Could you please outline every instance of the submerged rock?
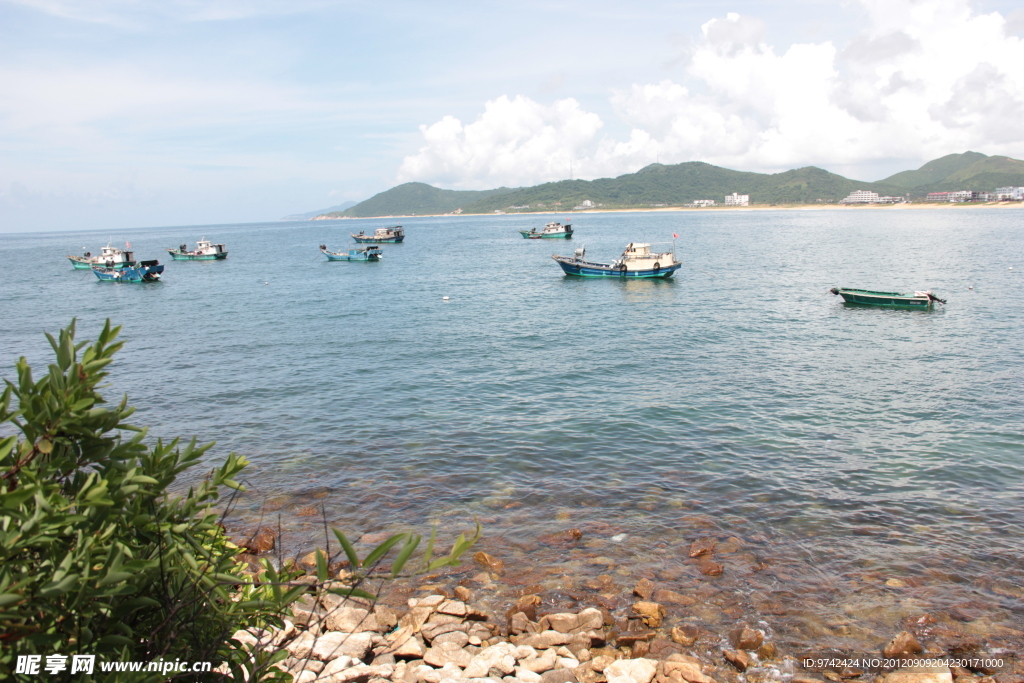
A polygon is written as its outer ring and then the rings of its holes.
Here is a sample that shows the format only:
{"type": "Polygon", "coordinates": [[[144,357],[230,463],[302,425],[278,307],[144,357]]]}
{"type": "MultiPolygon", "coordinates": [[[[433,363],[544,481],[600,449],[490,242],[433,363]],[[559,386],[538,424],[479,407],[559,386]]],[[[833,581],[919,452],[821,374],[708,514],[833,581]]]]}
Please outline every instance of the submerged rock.
{"type": "Polygon", "coordinates": [[[883,654],[887,657],[896,657],[917,654],[923,652],[923,648],[912,634],[906,631],[902,631],[896,635],[883,647],[883,654]]]}

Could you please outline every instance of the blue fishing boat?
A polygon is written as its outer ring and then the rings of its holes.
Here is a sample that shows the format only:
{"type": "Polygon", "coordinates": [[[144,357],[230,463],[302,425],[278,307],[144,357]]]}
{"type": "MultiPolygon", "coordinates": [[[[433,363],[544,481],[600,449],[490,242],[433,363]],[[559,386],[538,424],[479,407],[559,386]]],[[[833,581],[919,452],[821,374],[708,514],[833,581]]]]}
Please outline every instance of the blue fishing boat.
{"type": "Polygon", "coordinates": [[[115,248],[109,244],[102,248],[100,254],[95,256],[87,251],[81,256],[66,256],[72,263],[74,268],[86,270],[95,266],[119,269],[134,264],[134,252],[115,248]]]}
{"type": "Polygon", "coordinates": [[[331,261],[379,261],[383,255],[379,247],[373,246],[351,249],[346,252],[334,252],[327,250],[326,245],[320,244],[320,251],[331,261]]]}
{"type": "Polygon", "coordinates": [[[916,291],[912,294],[843,288],[833,288],[829,290],[832,294],[842,296],[846,303],[876,306],[921,309],[931,308],[934,302],[946,304],[946,301],[938,298],[930,291],[916,291]]]}
{"type": "Polygon", "coordinates": [[[99,280],[103,282],[156,282],[160,281],[161,274],[164,270],[164,266],[159,264],[157,260],[141,261],[136,265],[126,266],[120,269],[94,266],[92,270],[99,280]]]}
{"type": "Polygon", "coordinates": [[[550,222],[541,230],[534,229],[518,231],[526,239],[571,238],[573,233],[571,225],[567,223],[563,226],[560,222],[550,222]]]}
{"type": "Polygon", "coordinates": [[[376,229],[373,235],[366,235],[364,231],[361,231],[357,234],[350,235],[356,242],[363,243],[401,243],[404,239],[404,228],[400,225],[376,229]]]}
{"type": "Polygon", "coordinates": [[[576,249],[573,257],[554,255],[552,257],[567,275],[574,275],[586,277],[610,277],[626,279],[649,278],[668,278],[681,267],[681,263],[675,260],[674,252],[653,253],[648,243],[629,243],[620,258],[609,263],[590,262],[585,259],[585,247],[576,249]]]}
{"type": "Polygon", "coordinates": [[[228,254],[224,244],[214,244],[204,238],[197,242],[196,249],[189,251],[186,244],[181,244],[178,249],[169,248],[167,249],[173,260],[225,260],[228,254]]]}

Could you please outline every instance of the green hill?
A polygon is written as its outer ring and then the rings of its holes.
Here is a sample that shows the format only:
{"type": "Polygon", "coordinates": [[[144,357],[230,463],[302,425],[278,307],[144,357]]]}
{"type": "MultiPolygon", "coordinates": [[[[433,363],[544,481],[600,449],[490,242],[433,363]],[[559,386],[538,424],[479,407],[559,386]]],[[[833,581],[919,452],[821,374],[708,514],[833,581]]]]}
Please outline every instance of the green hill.
{"type": "Polygon", "coordinates": [[[469,204],[494,196],[507,194],[515,191],[504,187],[498,189],[479,191],[467,191],[443,190],[420,182],[410,182],[392,188],[343,211],[325,214],[332,217],[364,217],[422,215],[450,213],[469,204]]]}
{"type": "Polygon", "coordinates": [[[900,186],[911,191],[911,195],[923,195],[928,192],[967,190],[993,190],[997,187],[1024,185],[1024,162],[1004,156],[989,156],[974,152],[966,152],[962,154],[952,154],[929,162],[916,171],[904,171],[879,182],[900,186]]]}
{"type": "Polygon", "coordinates": [[[588,200],[608,208],[645,207],[662,205],[677,206],[701,199],[712,199],[721,204],[725,196],[733,192],[750,195],[751,202],[763,204],[835,202],[857,189],[867,189],[886,194],[900,191],[899,187],[850,180],[815,167],[807,167],[776,174],[765,174],[736,171],[701,162],[687,162],[675,165],[652,164],[635,173],[608,179],[564,181],[523,188],[504,195],[489,197],[463,207],[465,213],[487,213],[515,206],[529,206],[531,210],[568,209],[588,200]]]}
{"type": "Polygon", "coordinates": [[[702,162],[689,162],[672,165],[652,164],[634,173],[612,178],[550,182],[531,187],[472,191],[445,190],[417,182],[403,184],[381,193],[344,211],[327,214],[333,217],[370,217],[451,213],[460,209],[464,213],[491,213],[495,211],[536,211],[569,210],[587,200],[608,209],[683,205],[702,199],[711,199],[720,204],[732,192],[749,195],[752,204],[834,203],[856,190],[869,190],[884,195],[908,195],[921,199],[927,192],[959,190],[991,190],[1003,186],[1024,186],[1024,162],[1004,156],[989,156],[974,152],[946,155],[927,163],[917,170],[905,171],[873,183],[852,180],[816,167],[806,167],[773,174],[736,171],[702,162]]]}

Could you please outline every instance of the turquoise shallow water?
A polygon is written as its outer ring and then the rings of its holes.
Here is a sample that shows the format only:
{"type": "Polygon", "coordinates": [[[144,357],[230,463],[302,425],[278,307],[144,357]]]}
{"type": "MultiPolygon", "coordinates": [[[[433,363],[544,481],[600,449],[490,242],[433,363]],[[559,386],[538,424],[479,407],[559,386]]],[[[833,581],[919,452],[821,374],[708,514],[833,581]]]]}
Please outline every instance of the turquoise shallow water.
{"type": "Polygon", "coordinates": [[[743,551],[724,557],[726,573],[716,584],[761,616],[780,600],[797,597],[807,611],[773,618],[793,642],[827,637],[852,648],[914,612],[972,606],[987,632],[1022,628],[1020,542],[1024,518],[1023,296],[1024,210],[853,210],[594,214],[574,216],[574,240],[523,241],[516,231],[545,223],[548,217],[501,216],[408,219],[406,243],[386,246],[382,263],[327,263],[316,247],[342,248],[349,233],[383,226],[384,221],[278,223],[83,233],[0,235],[0,365],[8,378],[18,354],[41,366],[48,358],[43,331],[55,331],[77,315],[81,334],[93,338],[106,316],[123,325],[126,344],[114,367],[111,393],[127,391],[154,436],[192,436],[217,441],[214,458],[234,449],[252,459],[251,496],[234,520],[241,528],[280,513],[290,551],[308,548],[320,522],[307,509],[322,504],[331,523],[362,532],[436,519],[452,528],[477,515],[488,529],[487,547],[523,565],[561,563],[566,574],[628,576],[648,570],[667,581],[702,582],[678,550],[699,536],[739,537],[743,551]],[[588,257],[610,261],[630,241],[668,241],[675,231],[682,268],[674,280],[623,282],[566,278],[549,256],[586,244],[588,257]],[[109,240],[130,240],[138,256],[168,263],[163,283],[152,285],[103,284],[62,257],[84,246],[94,252],[109,240]],[[950,303],[927,312],[848,307],[826,291],[833,285],[897,291],[930,289],[950,303]],[[169,262],[163,248],[205,236],[228,245],[225,262],[169,262]],[[588,544],[570,552],[536,543],[539,534],[580,526],[588,544]],[[909,585],[900,591],[884,585],[892,577],[909,585]]]}

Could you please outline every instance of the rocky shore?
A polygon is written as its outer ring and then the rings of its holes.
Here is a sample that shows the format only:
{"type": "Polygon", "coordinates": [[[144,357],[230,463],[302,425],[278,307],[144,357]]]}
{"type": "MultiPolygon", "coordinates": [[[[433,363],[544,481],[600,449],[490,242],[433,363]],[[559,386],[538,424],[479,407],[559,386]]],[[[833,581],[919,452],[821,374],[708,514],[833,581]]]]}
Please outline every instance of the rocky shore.
{"type": "MultiPolygon", "coordinates": [[[[318,584],[314,576],[302,577],[311,590],[292,606],[292,617],[282,629],[240,631],[233,636],[238,641],[266,651],[286,650],[289,657],[275,666],[292,674],[298,683],[449,683],[453,682],[496,683],[817,683],[845,681],[879,683],[1024,683],[1024,667],[1008,653],[979,638],[942,624],[928,614],[906,621],[890,640],[868,655],[886,659],[886,665],[874,669],[845,665],[838,653],[785,652],[774,639],[771,622],[735,622],[725,629],[712,630],[692,615],[702,596],[681,594],[650,579],[639,578],[627,595],[595,594],[592,603],[569,611],[559,609],[557,600],[526,587],[517,598],[499,606],[487,599],[504,569],[501,560],[479,551],[463,571],[443,572],[415,580],[387,584],[378,601],[338,597],[327,589],[345,585],[342,580],[318,584]],[[994,654],[1004,661],[996,668],[979,661],[994,654]],[[978,660],[967,666],[958,665],[969,659],[978,660]],[[821,658],[833,659],[821,666],[821,658]]],[[[714,541],[702,538],[692,544],[688,552],[706,576],[721,574],[723,567],[714,560],[714,541]]]]}

